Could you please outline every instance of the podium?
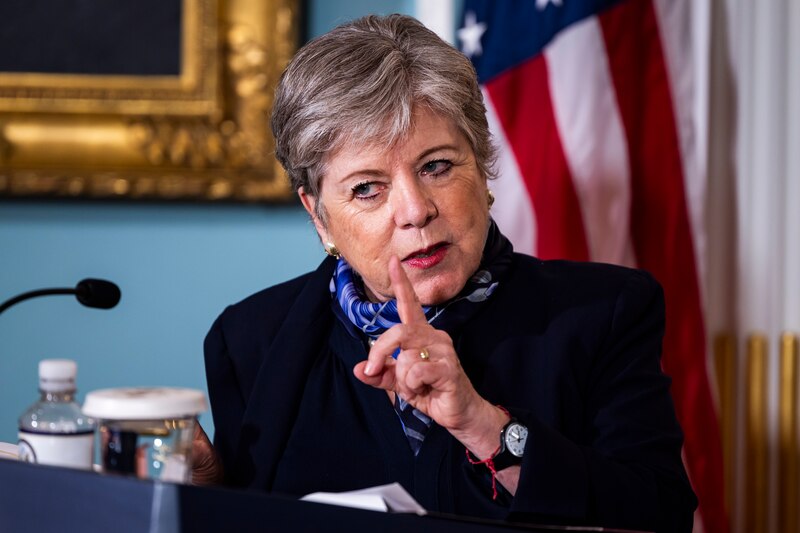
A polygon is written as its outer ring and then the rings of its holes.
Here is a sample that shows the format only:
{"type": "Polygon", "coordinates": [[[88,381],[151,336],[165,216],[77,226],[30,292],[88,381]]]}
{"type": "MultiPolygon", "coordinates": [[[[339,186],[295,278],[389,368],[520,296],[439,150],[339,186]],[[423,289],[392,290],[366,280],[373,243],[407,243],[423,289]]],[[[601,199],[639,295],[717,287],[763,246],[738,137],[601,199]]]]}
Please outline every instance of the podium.
{"type": "MultiPolygon", "coordinates": [[[[407,533],[437,532],[482,533],[520,531],[550,531],[567,528],[541,526],[511,525],[506,523],[432,514],[424,516],[409,514],[375,512],[302,501],[250,491],[190,486],[46,466],[34,465],[12,460],[0,459],[0,532],[77,532],[143,533],[285,531],[373,531],[407,533]]],[[[574,531],[584,528],[569,528],[574,531]]]]}

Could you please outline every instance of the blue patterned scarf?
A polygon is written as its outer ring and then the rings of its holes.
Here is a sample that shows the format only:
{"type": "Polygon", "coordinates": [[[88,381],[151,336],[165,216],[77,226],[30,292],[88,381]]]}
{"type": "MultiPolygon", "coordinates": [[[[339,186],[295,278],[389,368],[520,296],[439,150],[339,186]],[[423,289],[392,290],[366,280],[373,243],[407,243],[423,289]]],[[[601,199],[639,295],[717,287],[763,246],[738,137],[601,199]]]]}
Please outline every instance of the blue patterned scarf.
{"type": "MultiPolygon", "coordinates": [[[[435,306],[422,306],[429,323],[452,334],[460,325],[466,322],[493,293],[510,266],[513,249],[512,245],[499,230],[492,219],[479,268],[456,297],[445,303],[435,306]]],[[[369,339],[375,339],[388,329],[401,322],[397,308],[396,300],[379,303],[370,302],[364,295],[362,279],[342,257],[338,262],[330,286],[331,294],[338,300],[340,309],[349,322],[369,339]]]]}

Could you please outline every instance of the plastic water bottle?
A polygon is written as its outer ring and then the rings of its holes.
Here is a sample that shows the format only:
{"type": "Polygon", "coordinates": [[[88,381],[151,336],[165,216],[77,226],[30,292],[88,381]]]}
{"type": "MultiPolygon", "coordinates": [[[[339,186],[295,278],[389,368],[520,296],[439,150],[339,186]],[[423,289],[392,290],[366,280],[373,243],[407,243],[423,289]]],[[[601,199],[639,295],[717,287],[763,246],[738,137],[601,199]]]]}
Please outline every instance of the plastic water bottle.
{"type": "Polygon", "coordinates": [[[77,365],[74,361],[63,359],[40,360],[39,367],[39,383],[40,399],[24,412],[19,421],[19,459],[28,462],[85,469],[92,469],[94,435],[94,423],[92,419],[83,415],[80,406],[75,402],[77,365]]]}

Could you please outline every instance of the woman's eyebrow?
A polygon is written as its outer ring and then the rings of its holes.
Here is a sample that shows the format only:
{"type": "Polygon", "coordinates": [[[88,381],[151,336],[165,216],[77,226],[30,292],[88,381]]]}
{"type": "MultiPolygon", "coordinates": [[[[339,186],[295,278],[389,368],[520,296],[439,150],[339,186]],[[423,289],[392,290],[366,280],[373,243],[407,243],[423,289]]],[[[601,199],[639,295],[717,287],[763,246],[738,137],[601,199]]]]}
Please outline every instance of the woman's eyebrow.
{"type": "Polygon", "coordinates": [[[439,145],[426,149],[421,152],[417,158],[417,160],[421,160],[425,158],[432,153],[439,151],[446,150],[451,150],[458,151],[458,146],[451,144],[442,144],[444,145],[439,145]]]}
{"type": "Polygon", "coordinates": [[[364,168],[366,169],[359,169],[348,173],[340,178],[335,180],[338,183],[343,184],[347,182],[352,180],[357,177],[377,177],[385,175],[385,172],[377,169],[364,168]]]}
{"type": "MultiPolygon", "coordinates": [[[[351,171],[339,178],[334,179],[336,183],[343,184],[357,177],[378,177],[383,176],[387,173],[377,168],[364,168],[351,171]]],[[[425,149],[417,156],[416,160],[419,161],[424,159],[433,153],[446,150],[458,151],[459,150],[458,146],[451,144],[443,144],[430,147],[425,149]]]]}

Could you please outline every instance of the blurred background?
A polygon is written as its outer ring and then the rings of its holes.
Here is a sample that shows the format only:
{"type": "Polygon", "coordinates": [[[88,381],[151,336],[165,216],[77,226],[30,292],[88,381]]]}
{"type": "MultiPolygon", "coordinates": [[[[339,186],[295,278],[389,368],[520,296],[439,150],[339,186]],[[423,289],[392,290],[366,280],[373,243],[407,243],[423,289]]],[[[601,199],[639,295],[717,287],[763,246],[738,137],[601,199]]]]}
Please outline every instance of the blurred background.
{"type": "MultiPolygon", "coordinates": [[[[293,199],[265,205],[146,202],[61,201],[2,198],[0,202],[0,301],[31,289],[73,286],[86,277],[109,279],[121,286],[121,304],[109,311],[85,308],[66,295],[26,301],[0,315],[0,441],[16,442],[17,418],[38,396],[37,363],[43,358],[71,358],[78,362],[79,400],[89,391],[107,387],[164,385],[206,389],[202,349],[204,335],[224,307],[268,286],[293,278],[317,266],[323,257],[323,250],[303,208],[293,199]]],[[[397,0],[332,2],[319,0],[302,3],[300,38],[317,36],[344,21],[369,13],[414,13],[414,2],[397,0]]],[[[213,434],[211,415],[203,415],[200,422],[213,434]]],[[[7,19],[0,26],[1,33],[12,22],[7,19]]]]}
{"type": "MultiPolygon", "coordinates": [[[[659,158],[668,150],[661,137],[647,137],[646,130],[627,130],[625,150],[652,143],[641,155],[640,174],[669,178],[682,173],[683,182],[671,208],[638,204],[641,220],[624,217],[623,240],[602,239],[605,220],[594,220],[586,207],[576,215],[560,210],[561,222],[583,217],[582,244],[544,219],[535,199],[520,207],[510,199],[527,197],[508,175],[526,171],[509,151],[500,157],[505,178],[492,185],[499,199],[492,212],[519,250],[545,257],[559,256],[617,262],[647,268],[666,286],[669,330],[665,367],[675,378],[674,389],[687,440],[689,473],[701,499],[697,531],[800,531],[800,456],[798,452],[798,336],[800,325],[800,53],[800,1],[678,0],[623,1],[529,0],[527,8],[541,12],[542,24],[555,22],[558,10],[609,5],[608,16],[599,18],[606,52],[624,46],[608,35],[622,34],[626,6],[647,5],[661,26],[648,27],[649,20],[633,13],[633,62],[644,62],[654,33],[660,32],[669,79],[680,170],[659,158]]],[[[31,289],[72,286],[85,277],[109,278],[122,288],[122,301],[109,312],[82,307],[71,297],[52,297],[28,301],[0,315],[0,441],[16,442],[17,417],[37,396],[37,362],[44,358],[71,358],[78,362],[79,400],[89,391],[107,387],[165,385],[206,389],[202,353],[203,336],[223,308],[258,290],[314,269],[324,254],[305,212],[290,195],[269,193],[268,201],[195,201],[32,198],[7,193],[5,175],[15,155],[2,135],[16,108],[3,99],[11,71],[19,74],[17,45],[40,36],[21,29],[22,20],[42,21],[40,29],[56,54],[73,36],[60,33],[59,20],[48,20],[47,3],[10,0],[0,11],[0,108],[0,183],[0,301],[31,289]]],[[[498,66],[482,60],[501,32],[486,27],[491,4],[464,0],[309,0],[275,2],[295,7],[290,18],[275,23],[291,26],[298,45],[340,23],[368,13],[413,15],[473,57],[498,131],[512,131],[519,107],[502,108],[502,87],[493,84],[498,66]]],[[[585,137],[566,138],[564,131],[576,131],[609,105],[586,95],[596,66],[606,61],[588,44],[558,26],[534,51],[546,57],[550,96],[566,159],[565,172],[580,178],[583,163],[605,172],[608,158],[592,159],[593,138],[613,137],[614,125],[604,122],[585,137]]],[[[615,94],[623,121],[651,124],[663,107],[647,89],[659,73],[644,68],[639,95],[615,94]]],[[[178,41],[151,41],[165,50],[163,63],[140,68],[171,73],[178,41]]],[[[606,172],[610,184],[636,180],[636,166],[606,172]]],[[[609,189],[582,186],[576,178],[575,197],[607,194],[609,189]]],[[[514,19],[510,2],[497,2],[500,21],[514,19]]],[[[45,166],[52,153],[22,153],[45,166]]],[[[213,435],[210,413],[201,416],[202,425],[213,435]]],[[[124,23],[106,28],[112,36],[123,31],[124,23]]],[[[221,5],[248,4],[247,0],[221,0],[221,5]]],[[[636,207],[636,187],[625,200],[636,207]]],[[[521,22],[517,31],[540,31],[521,22]]],[[[500,144],[515,144],[501,135],[500,144]]],[[[224,183],[215,191],[230,192],[224,183]]]]}

